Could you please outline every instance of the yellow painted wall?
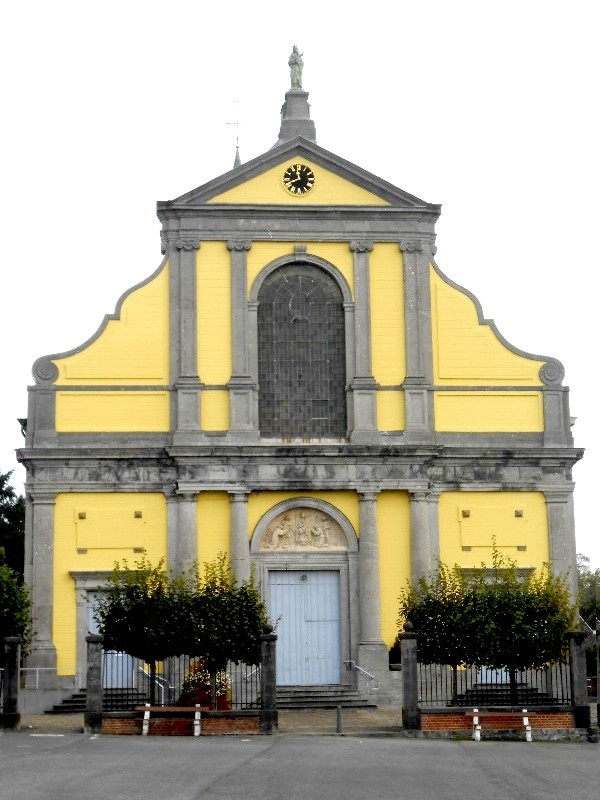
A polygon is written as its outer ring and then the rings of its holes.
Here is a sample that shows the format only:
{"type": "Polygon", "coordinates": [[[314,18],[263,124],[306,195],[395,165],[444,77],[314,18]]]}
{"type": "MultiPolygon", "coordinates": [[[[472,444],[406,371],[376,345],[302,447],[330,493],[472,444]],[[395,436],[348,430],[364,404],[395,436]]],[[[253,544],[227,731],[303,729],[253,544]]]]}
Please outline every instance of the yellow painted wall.
{"type": "Polygon", "coordinates": [[[225,431],[229,429],[229,392],[225,390],[204,390],[201,394],[201,426],[204,431],[225,431]]]}
{"type": "Polygon", "coordinates": [[[430,272],[431,278],[434,367],[434,382],[439,385],[451,386],[456,385],[484,386],[519,385],[542,386],[538,371],[545,362],[527,358],[513,352],[500,342],[489,325],[479,323],[475,304],[467,295],[446,283],[432,267],[430,272]]]}
{"type": "Polygon", "coordinates": [[[437,431],[444,432],[540,432],[544,430],[543,398],[540,392],[487,392],[434,392],[435,427],[437,431]]]}
{"type": "Polygon", "coordinates": [[[165,495],[154,493],[60,493],[56,499],[54,528],[55,536],[53,570],[53,640],[57,648],[58,674],[73,674],[76,662],[76,588],[69,571],[111,571],[116,561],[126,559],[131,566],[143,555],[132,552],[134,547],[144,547],[146,557],[154,564],[166,555],[167,533],[167,515],[165,495]],[[135,511],[142,511],[142,518],[135,518],[135,511]],[[77,553],[78,548],[88,550],[84,553],[77,553]]]}
{"type": "Polygon", "coordinates": [[[398,632],[397,621],[400,592],[405,588],[410,577],[410,510],[408,492],[383,491],[378,495],[377,506],[377,517],[379,536],[379,552],[381,591],[382,636],[388,647],[392,645],[398,632]]]}
{"type": "MultiPolygon", "coordinates": [[[[334,265],[342,273],[348,284],[352,294],[354,290],[353,255],[348,242],[307,242],[307,254],[319,257],[334,265]]],[[[294,242],[254,242],[247,258],[247,270],[248,294],[258,274],[267,264],[280,257],[294,254],[294,242]]]]}
{"type": "Polygon", "coordinates": [[[370,303],[372,358],[373,375],[378,383],[386,385],[400,385],[406,376],[405,333],[403,273],[402,253],[396,243],[377,243],[370,255],[370,303]]]}
{"type": "MultiPolygon", "coordinates": [[[[469,296],[449,284],[431,267],[431,286],[434,382],[440,386],[470,386],[475,387],[498,386],[542,386],[538,371],[545,362],[525,357],[513,352],[500,341],[490,326],[479,322],[475,304],[469,296]]],[[[437,431],[456,432],[541,432],[544,428],[542,392],[491,391],[487,392],[452,391],[434,393],[435,425],[437,431]]]]}
{"type": "Polygon", "coordinates": [[[230,554],[230,503],[228,494],[224,492],[200,492],[197,497],[197,523],[198,545],[198,560],[200,565],[213,561],[221,553],[230,554]]]}
{"type": "Polygon", "coordinates": [[[56,392],[56,416],[55,423],[57,432],[164,432],[169,430],[169,392],[165,392],[117,391],[56,392]]]}
{"type": "Polygon", "coordinates": [[[231,322],[231,277],[230,254],[224,241],[202,242],[201,248],[197,252],[197,309],[198,329],[197,333],[198,373],[203,383],[214,385],[225,384],[231,379],[232,363],[231,322]]]}
{"type": "Polygon", "coordinates": [[[80,352],[54,361],[59,371],[56,385],[163,385],[169,383],[169,270],[166,264],[156,277],[127,296],[121,307],[119,318],[110,320],[98,338],[80,352]]]}
{"type": "Polygon", "coordinates": [[[403,391],[378,391],[376,397],[377,427],[379,431],[397,431],[405,429],[405,400],[403,391]]]}
{"type": "Polygon", "coordinates": [[[212,198],[209,203],[277,204],[282,205],[378,205],[390,205],[387,201],[378,196],[318,165],[301,157],[291,156],[277,166],[269,169],[257,176],[245,181],[241,184],[212,198]],[[282,176],[289,165],[300,162],[312,168],[315,175],[314,188],[304,197],[293,196],[283,187],[282,176]]]}
{"type": "Polygon", "coordinates": [[[450,566],[457,564],[463,567],[478,567],[484,561],[487,567],[492,565],[492,550],[494,538],[499,551],[522,567],[539,567],[549,559],[547,512],[544,494],[537,492],[449,492],[441,495],[439,503],[440,556],[442,562],[450,566]],[[519,546],[527,547],[525,551],[517,550],[519,546]],[[463,547],[471,547],[470,551],[464,551],[463,547]]]}

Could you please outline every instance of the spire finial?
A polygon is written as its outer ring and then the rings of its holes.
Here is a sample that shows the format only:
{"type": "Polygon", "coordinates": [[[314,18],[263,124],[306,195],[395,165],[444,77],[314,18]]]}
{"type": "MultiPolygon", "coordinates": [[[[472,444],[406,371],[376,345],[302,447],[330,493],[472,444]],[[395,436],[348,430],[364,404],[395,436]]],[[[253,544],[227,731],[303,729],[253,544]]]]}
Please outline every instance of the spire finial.
{"type": "Polygon", "coordinates": [[[302,58],[303,54],[299,53],[297,46],[294,43],[293,49],[288,61],[288,64],[290,68],[291,82],[291,90],[302,90],[302,80],[303,60],[302,58]]]}
{"type": "Polygon", "coordinates": [[[235,126],[236,132],[236,152],[233,167],[235,168],[241,165],[241,160],[239,152],[239,129],[241,124],[239,120],[238,107],[239,101],[235,99],[236,107],[236,121],[232,122],[228,122],[225,124],[235,126]]]}

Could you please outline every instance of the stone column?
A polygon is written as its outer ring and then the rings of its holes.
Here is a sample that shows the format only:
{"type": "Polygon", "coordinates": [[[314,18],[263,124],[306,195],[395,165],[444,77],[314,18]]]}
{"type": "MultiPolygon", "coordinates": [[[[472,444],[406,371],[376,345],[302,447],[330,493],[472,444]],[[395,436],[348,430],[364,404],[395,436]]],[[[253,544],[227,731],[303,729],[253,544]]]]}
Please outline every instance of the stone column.
{"type": "Polygon", "coordinates": [[[350,241],[350,248],[354,254],[354,291],[355,295],[354,324],[355,373],[350,383],[353,395],[353,429],[350,436],[352,442],[373,443],[378,440],[376,417],[376,382],[372,374],[369,263],[369,254],[374,246],[372,241],[350,241]]]}
{"type": "Polygon", "coordinates": [[[239,584],[248,580],[250,576],[249,542],[248,535],[248,507],[247,503],[248,493],[244,491],[229,492],[230,504],[230,556],[232,572],[239,584]]]}
{"type": "Polygon", "coordinates": [[[19,688],[19,676],[21,641],[18,637],[6,637],[2,643],[4,651],[3,669],[4,669],[2,692],[2,707],[0,711],[0,728],[13,729],[18,727],[20,720],[20,714],[18,710],[19,688]]]}
{"type": "MultiPolygon", "coordinates": [[[[32,615],[34,635],[30,648],[30,653],[27,660],[28,667],[35,667],[56,669],[56,650],[52,640],[53,604],[53,560],[54,538],[54,516],[56,493],[52,493],[33,491],[31,495],[32,507],[32,538],[30,580],[30,586],[32,602],[32,615]]],[[[45,670],[39,674],[44,686],[52,687],[55,682],[55,674],[45,670]]]]}
{"type": "Polygon", "coordinates": [[[575,536],[575,527],[573,503],[573,485],[552,489],[544,489],[547,509],[549,542],[550,564],[553,574],[565,576],[573,601],[576,600],[578,590],[575,536]]]}
{"type": "Polygon", "coordinates": [[[200,392],[201,384],[198,374],[197,348],[196,261],[200,240],[196,234],[181,235],[170,243],[169,250],[171,271],[170,314],[171,346],[170,350],[171,380],[176,391],[174,444],[190,444],[190,433],[200,431],[200,392]]]}
{"type": "Polygon", "coordinates": [[[172,487],[164,489],[167,506],[167,565],[168,569],[175,569],[178,558],[178,539],[179,517],[179,497],[174,491],[172,487]]]}
{"type": "Polygon", "coordinates": [[[390,687],[388,649],[381,637],[381,611],[378,539],[376,508],[377,492],[373,491],[359,492],[359,524],[360,528],[358,560],[360,613],[360,636],[358,648],[358,664],[365,672],[358,672],[359,690],[373,699],[377,698],[380,703],[385,703],[389,699],[390,687]]]}
{"type": "Polygon", "coordinates": [[[433,370],[430,285],[429,268],[429,255],[425,248],[425,243],[419,239],[406,239],[399,244],[403,254],[406,349],[406,376],[404,384],[406,421],[405,438],[415,441],[429,441],[433,435],[433,399],[429,390],[433,382],[433,370]]]}
{"type": "Polygon", "coordinates": [[[440,561],[440,547],[439,524],[439,501],[441,493],[439,489],[429,490],[427,495],[427,499],[429,519],[429,532],[430,548],[431,568],[433,572],[439,567],[440,561]]]}
{"type": "Polygon", "coordinates": [[[431,572],[431,542],[429,525],[430,521],[430,510],[426,491],[415,491],[410,493],[411,541],[411,581],[413,585],[431,572]]]}
{"type": "Polygon", "coordinates": [[[359,493],[360,507],[359,570],[360,617],[361,629],[360,638],[361,644],[378,643],[382,641],[381,636],[380,574],[379,569],[378,537],[376,509],[377,493],[373,491],[359,493]]]}
{"type": "Polygon", "coordinates": [[[232,375],[228,384],[230,403],[230,438],[246,441],[255,441],[258,435],[258,426],[255,412],[256,404],[257,383],[251,373],[249,345],[249,322],[247,288],[247,253],[253,245],[249,239],[228,240],[227,246],[231,254],[231,318],[232,350],[232,375]]]}
{"type": "Polygon", "coordinates": [[[84,716],[85,733],[100,733],[102,726],[102,705],[103,697],[102,674],[102,635],[91,634],[86,637],[87,647],[86,703],[86,710],[84,716]]]}
{"type": "Polygon", "coordinates": [[[178,509],[177,532],[176,555],[174,567],[177,572],[184,572],[195,566],[198,562],[197,524],[196,501],[197,497],[196,492],[178,491],[178,509]]]}

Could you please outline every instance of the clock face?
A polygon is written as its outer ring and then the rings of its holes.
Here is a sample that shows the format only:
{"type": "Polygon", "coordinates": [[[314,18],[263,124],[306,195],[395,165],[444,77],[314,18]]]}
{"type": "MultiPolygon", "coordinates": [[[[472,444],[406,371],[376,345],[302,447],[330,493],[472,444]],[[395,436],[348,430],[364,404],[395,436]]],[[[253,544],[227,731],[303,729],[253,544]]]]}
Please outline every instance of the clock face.
{"type": "Polygon", "coordinates": [[[292,195],[301,196],[308,194],[314,186],[315,180],[315,175],[311,168],[301,163],[297,163],[289,166],[285,171],[282,178],[285,189],[292,195]]]}

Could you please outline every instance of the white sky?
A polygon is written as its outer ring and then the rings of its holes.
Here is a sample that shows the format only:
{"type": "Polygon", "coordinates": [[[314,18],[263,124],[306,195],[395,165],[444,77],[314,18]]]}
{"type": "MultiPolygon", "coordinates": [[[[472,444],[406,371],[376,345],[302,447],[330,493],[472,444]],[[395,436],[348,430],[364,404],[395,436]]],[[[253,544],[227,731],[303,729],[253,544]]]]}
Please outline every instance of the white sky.
{"type": "Polygon", "coordinates": [[[96,3],[66,0],[11,3],[0,19],[3,32],[0,65],[4,85],[0,185],[4,254],[0,301],[0,330],[4,360],[0,439],[0,471],[15,469],[12,482],[21,491],[25,471],[15,463],[14,450],[23,443],[15,418],[26,416],[32,362],[40,355],[70,349],[88,339],[125,290],[151,273],[161,261],[156,201],[171,199],[232,168],[236,129],[227,123],[240,118],[240,151],[245,161],[269,149],[278,136],[280,107],[289,84],[288,57],[294,42],[304,54],[303,87],[308,90],[319,144],[426,201],[444,204],[438,227],[438,264],[450,278],[474,292],[505,337],[523,350],[559,358],[566,366],[576,445],[587,447],[585,459],[575,468],[577,547],[600,566],[595,476],[600,473],[600,427],[597,423],[598,355],[595,236],[599,210],[598,41],[600,6],[596,0],[479,2],[436,0],[376,2],[233,2],[106,0],[96,3]]]}

